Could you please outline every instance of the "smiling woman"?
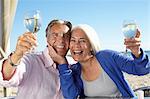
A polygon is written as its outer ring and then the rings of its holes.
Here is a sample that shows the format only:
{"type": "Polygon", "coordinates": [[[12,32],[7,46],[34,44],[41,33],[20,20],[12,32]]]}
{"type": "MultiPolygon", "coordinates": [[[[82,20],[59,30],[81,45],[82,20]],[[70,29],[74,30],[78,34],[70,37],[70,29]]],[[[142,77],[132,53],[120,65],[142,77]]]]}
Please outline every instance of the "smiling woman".
{"type": "MultiPolygon", "coordinates": [[[[149,10],[149,4],[150,4],[149,0],[70,0],[19,0],[17,11],[14,24],[13,25],[13,30],[11,33],[11,37],[10,41],[11,46],[10,50],[14,52],[16,42],[17,42],[18,35],[22,35],[21,34],[25,28],[23,26],[23,21],[24,12],[32,10],[39,9],[41,12],[43,19],[43,26],[39,32],[38,37],[38,41],[40,45],[39,45],[37,49],[42,51],[44,47],[45,48],[46,44],[44,39],[42,39],[46,36],[42,34],[46,26],[49,19],[53,19],[58,18],[70,20],[74,23],[82,23],[84,22],[93,25],[97,32],[103,34],[100,34],[103,39],[102,40],[103,46],[100,47],[103,49],[108,48],[117,50],[118,51],[122,51],[124,50],[124,46],[122,44],[122,39],[123,35],[121,31],[122,22],[124,19],[128,19],[133,18],[131,19],[136,19],[140,26],[141,26],[142,36],[142,45],[144,49],[150,49],[150,44],[146,43],[150,42],[149,35],[149,28],[150,22],[148,21],[150,17],[149,10]],[[90,16],[89,14],[90,11],[90,16]]],[[[79,50],[75,50],[77,51],[73,51],[78,55],[83,52],[79,50]]],[[[9,1],[13,2],[16,0],[0,0],[1,1],[9,1]]],[[[61,48],[64,46],[59,46],[57,47],[61,48]]],[[[5,7],[9,9],[7,9],[8,11],[11,8],[5,7]]],[[[10,5],[9,4],[8,2],[6,6],[10,5]]],[[[0,36],[1,38],[4,36],[0,36]]],[[[5,18],[8,19],[10,18],[5,18]]]]}
{"type": "Polygon", "coordinates": [[[70,48],[71,56],[72,56],[74,60],[78,61],[78,63],[74,64],[69,68],[67,63],[60,64],[58,67],[60,75],[61,86],[63,93],[64,97],[68,99],[73,99],[78,97],[78,96],[82,98],[88,97],[90,98],[94,97],[107,98],[134,98],[135,96],[134,92],[128,84],[124,77],[123,72],[127,72],[126,73],[140,76],[148,74],[150,71],[150,63],[148,55],[145,53],[143,51],[138,43],[140,39],[140,34],[142,34],[138,31],[137,30],[135,38],[129,39],[124,39],[124,43],[126,47],[130,45],[129,49],[131,50],[132,58],[129,57],[123,54],[116,51],[110,50],[99,50],[95,48],[97,48],[95,40],[97,37],[96,33],[92,27],[88,25],[84,24],[82,25],[78,25],[73,28],[71,34],[70,48]],[[94,38],[91,37],[93,36],[94,38]]]}

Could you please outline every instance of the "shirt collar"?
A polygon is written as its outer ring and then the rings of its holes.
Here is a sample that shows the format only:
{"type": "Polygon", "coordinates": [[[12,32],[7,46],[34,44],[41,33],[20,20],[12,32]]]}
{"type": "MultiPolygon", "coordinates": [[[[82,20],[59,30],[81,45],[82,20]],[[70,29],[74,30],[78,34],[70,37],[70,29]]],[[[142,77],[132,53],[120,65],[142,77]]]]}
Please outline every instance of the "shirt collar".
{"type": "Polygon", "coordinates": [[[52,67],[56,69],[56,64],[52,59],[49,54],[49,51],[47,47],[46,47],[43,52],[44,56],[45,60],[44,58],[45,66],[45,67],[49,68],[47,67],[52,67]]]}

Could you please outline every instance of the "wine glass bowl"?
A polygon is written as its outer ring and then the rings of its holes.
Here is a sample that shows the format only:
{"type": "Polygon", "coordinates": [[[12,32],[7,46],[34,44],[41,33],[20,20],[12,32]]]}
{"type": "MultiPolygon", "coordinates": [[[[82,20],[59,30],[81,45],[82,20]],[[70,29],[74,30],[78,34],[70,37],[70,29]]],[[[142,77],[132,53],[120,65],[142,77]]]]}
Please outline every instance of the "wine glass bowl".
{"type": "MultiPolygon", "coordinates": [[[[136,36],[137,28],[136,21],[134,20],[124,20],[123,23],[122,31],[123,33],[125,38],[134,38],[136,36]]],[[[127,54],[128,50],[126,47],[125,54],[126,52],[127,54]]]]}
{"type": "Polygon", "coordinates": [[[36,11],[30,11],[25,13],[24,22],[24,24],[26,28],[29,32],[36,33],[40,30],[41,26],[41,20],[40,11],[38,10],[34,10],[36,11]]]}
{"type": "Polygon", "coordinates": [[[135,20],[126,20],[123,22],[123,26],[122,30],[125,37],[126,38],[134,38],[136,35],[137,30],[137,26],[135,20]]]}
{"type": "MultiPolygon", "coordinates": [[[[40,11],[38,10],[32,10],[34,11],[29,11],[25,13],[24,18],[24,24],[28,32],[37,33],[41,28],[41,18],[40,11]]],[[[36,46],[32,46],[31,51],[30,49],[29,53],[34,53],[36,48],[36,46]]]]}

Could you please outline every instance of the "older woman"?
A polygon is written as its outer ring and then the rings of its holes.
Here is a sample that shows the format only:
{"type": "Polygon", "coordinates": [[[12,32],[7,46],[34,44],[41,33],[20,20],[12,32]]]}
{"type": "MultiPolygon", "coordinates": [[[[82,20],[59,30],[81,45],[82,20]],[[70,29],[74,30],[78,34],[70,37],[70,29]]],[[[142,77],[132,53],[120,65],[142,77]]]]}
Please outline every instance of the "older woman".
{"type": "Polygon", "coordinates": [[[58,67],[60,73],[61,87],[64,97],[68,99],[76,99],[78,96],[83,97],[106,97],[115,98],[119,97],[128,98],[134,97],[134,94],[124,77],[122,72],[125,72],[130,74],[139,75],[144,75],[149,73],[150,71],[150,63],[148,57],[143,51],[140,47],[140,33],[138,30],[135,38],[127,39],[126,38],[124,43],[128,49],[130,49],[132,53],[132,58],[130,58],[122,54],[115,51],[110,50],[106,50],[100,51],[99,41],[97,37],[98,37],[97,34],[93,28],[88,25],[82,24],[84,25],[79,25],[73,28],[71,36],[70,45],[70,51],[72,56],[74,60],[78,62],[79,63],[72,65],[70,69],[67,63],[68,62],[57,62],[60,64],[58,67]]]}

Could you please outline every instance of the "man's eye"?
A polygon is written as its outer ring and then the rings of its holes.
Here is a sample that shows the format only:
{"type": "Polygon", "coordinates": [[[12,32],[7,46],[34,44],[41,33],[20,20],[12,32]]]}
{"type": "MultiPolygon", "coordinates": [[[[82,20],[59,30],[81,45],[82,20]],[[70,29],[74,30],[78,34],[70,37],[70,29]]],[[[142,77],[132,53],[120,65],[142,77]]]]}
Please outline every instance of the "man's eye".
{"type": "Polygon", "coordinates": [[[73,39],[71,39],[70,42],[75,42],[75,40],[73,39]]]}
{"type": "Polygon", "coordinates": [[[56,33],[52,33],[53,38],[54,37],[57,37],[59,35],[56,33]]]}
{"type": "Polygon", "coordinates": [[[70,38],[70,35],[66,34],[63,36],[66,38],[70,38]]]}

